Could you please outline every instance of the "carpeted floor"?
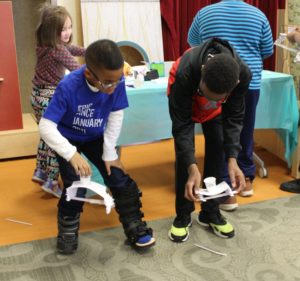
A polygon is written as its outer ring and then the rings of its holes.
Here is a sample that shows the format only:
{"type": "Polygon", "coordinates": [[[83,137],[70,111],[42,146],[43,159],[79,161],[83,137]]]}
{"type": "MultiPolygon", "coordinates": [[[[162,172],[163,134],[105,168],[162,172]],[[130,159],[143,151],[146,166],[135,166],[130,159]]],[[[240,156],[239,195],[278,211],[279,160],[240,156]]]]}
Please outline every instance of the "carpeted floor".
{"type": "Polygon", "coordinates": [[[148,281],[152,280],[211,281],[300,281],[300,195],[241,206],[237,212],[225,214],[235,226],[237,237],[228,240],[219,238],[196,223],[194,213],[194,223],[191,229],[191,236],[187,242],[180,244],[175,244],[168,239],[167,232],[172,222],[172,218],[149,222],[154,231],[157,241],[156,246],[145,252],[136,252],[124,243],[124,236],[121,227],[86,233],[80,235],[80,245],[77,253],[71,256],[58,255],[55,250],[55,239],[42,240],[8,246],[0,247],[0,280],[11,281],[68,281],[103,280],[148,281]],[[195,243],[226,254],[228,256],[221,256],[196,247],[195,243]]]}

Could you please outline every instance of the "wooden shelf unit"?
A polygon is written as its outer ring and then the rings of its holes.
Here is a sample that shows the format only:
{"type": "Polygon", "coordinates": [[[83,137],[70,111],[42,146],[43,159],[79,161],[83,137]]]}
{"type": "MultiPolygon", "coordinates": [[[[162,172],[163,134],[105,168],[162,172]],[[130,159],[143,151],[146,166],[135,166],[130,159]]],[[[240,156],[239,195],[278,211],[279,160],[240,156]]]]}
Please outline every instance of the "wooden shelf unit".
{"type": "Polygon", "coordinates": [[[0,159],[4,159],[22,157],[31,156],[36,155],[38,142],[39,142],[39,135],[38,126],[36,123],[33,115],[29,113],[25,114],[22,114],[23,124],[23,129],[12,130],[0,131],[0,159]]]}

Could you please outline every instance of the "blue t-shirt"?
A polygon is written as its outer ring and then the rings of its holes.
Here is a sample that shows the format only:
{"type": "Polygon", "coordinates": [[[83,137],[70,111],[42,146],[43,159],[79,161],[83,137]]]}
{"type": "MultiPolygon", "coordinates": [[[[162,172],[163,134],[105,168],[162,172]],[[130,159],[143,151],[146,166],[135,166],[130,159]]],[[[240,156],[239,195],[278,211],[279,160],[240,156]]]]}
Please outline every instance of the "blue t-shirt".
{"type": "Polygon", "coordinates": [[[128,107],[128,101],[125,88],[125,82],[120,83],[112,94],[108,94],[100,92],[94,92],[89,88],[84,75],[85,65],[79,69],[72,72],[63,79],[58,85],[51,101],[43,117],[52,121],[58,125],[58,129],[61,134],[68,139],[82,142],[91,141],[96,139],[103,135],[108,120],[109,114],[113,111],[117,111],[128,107]]]}

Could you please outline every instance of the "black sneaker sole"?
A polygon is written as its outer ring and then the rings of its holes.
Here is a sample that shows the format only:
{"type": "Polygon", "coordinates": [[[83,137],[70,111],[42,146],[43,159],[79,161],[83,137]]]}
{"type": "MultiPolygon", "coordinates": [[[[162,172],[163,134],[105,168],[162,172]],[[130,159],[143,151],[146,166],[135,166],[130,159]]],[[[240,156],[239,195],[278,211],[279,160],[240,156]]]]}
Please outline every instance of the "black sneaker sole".
{"type": "MultiPolygon", "coordinates": [[[[181,243],[187,241],[189,237],[189,232],[188,230],[187,235],[183,240],[182,238],[177,236],[173,236],[170,230],[168,232],[168,236],[170,240],[177,243],[181,243]]],[[[192,220],[188,225],[187,227],[191,227],[192,225],[192,220]]]]}
{"type": "Polygon", "coordinates": [[[231,238],[235,236],[235,232],[234,231],[230,233],[226,234],[226,235],[221,233],[208,223],[201,222],[197,216],[197,223],[202,226],[209,228],[213,231],[215,235],[221,238],[222,238],[226,239],[231,238]]]}

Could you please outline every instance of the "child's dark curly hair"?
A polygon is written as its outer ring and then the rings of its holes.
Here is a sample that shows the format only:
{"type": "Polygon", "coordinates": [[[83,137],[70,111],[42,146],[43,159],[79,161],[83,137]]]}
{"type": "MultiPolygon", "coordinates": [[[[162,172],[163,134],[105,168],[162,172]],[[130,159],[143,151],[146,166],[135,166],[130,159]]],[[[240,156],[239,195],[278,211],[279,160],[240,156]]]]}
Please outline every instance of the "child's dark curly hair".
{"type": "Polygon", "coordinates": [[[238,83],[240,70],[239,65],[235,59],[231,55],[225,54],[218,54],[213,57],[209,59],[202,69],[202,80],[206,85],[208,89],[215,93],[220,94],[228,93],[232,91],[238,83]]]}
{"type": "Polygon", "coordinates": [[[121,68],[124,64],[124,60],[121,52],[119,48],[116,43],[110,40],[106,39],[102,39],[94,42],[90,44],[86,50],[85,57],[86,65],[93,69],[97,69],[102,68],[110,70],[116,70],[121,68]]]}

